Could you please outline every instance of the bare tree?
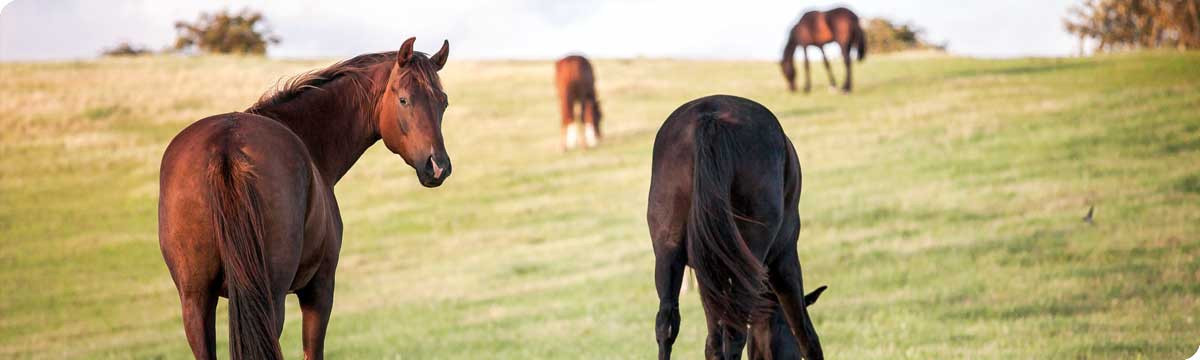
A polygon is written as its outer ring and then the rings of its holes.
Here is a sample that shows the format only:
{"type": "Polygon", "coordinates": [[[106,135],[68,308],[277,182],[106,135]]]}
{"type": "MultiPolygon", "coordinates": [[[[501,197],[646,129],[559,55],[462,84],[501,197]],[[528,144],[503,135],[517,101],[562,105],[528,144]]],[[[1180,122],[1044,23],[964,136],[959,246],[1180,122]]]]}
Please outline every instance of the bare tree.
{"type": "Polygon", "coordinates": [[[1096,39],[1098,43],[1095,50],[1099,52],[1143,48],[1175,47],[1183,49],[1200,47],[1200,0],[1084,0],[1083,3],[1070,8],[1068,15],[1063,21],[1067,31],[1080,37],[1081,42],[1085,39],[1096,39]]]}

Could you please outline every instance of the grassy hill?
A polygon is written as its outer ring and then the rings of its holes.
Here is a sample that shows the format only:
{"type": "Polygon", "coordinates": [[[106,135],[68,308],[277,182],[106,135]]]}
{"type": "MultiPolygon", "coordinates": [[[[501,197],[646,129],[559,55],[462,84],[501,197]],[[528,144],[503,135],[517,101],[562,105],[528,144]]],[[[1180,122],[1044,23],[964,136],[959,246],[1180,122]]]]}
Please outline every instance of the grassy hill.
{"type": "MultiPolygon", "coordinates": [[[[599,150],[563,154],[557,150],[557,118],[550,62],[451,62],[441,75],[451,99],[444,129],[456,172],[442,188],[420,188],[411,169],[381,146],[373,147],[336,189],[347,227],[327,352],[333,358],[645,358],[655,354],[653,260],[644,216],[652,140],[659,125],[676,106],[699,96],[723,92],[755,99],[773,110],[796,145],[804,171],[800,254],[808,287],[831,286],[811,312],[830,358],[1186,358],[1200,345],[1200,53],[1168,52],[1071,59],[978,60],[949,57],[873,57],[856,67],[856,94],[844,97],[824,90],[824,72],[816,70],[812,96],[787,94],[775,63],[659,60],[599,60],[596,64],[608,138],[599,150]],[[1095,225],[1079,220],[1094,205],[1095,225]]],[[[0,65],[0,358],[188,358],[177,297],[157,247],[157,166],[167,141],[188,123],[212,114],[243,109],[280,78],[330,63],[218,57],[113,59],[79,62],[0,65]]],[[[682,332],[676,346],[678,358],[698,358],[702,351],[705,324],[695,291],[684,295],[682,332]]],[[[292,297],[283,341],[286,356],[300,357],[299,311],[292,297]]],[[[225,303],[218,319],[219,350],[226,351],[225,303]]]]}

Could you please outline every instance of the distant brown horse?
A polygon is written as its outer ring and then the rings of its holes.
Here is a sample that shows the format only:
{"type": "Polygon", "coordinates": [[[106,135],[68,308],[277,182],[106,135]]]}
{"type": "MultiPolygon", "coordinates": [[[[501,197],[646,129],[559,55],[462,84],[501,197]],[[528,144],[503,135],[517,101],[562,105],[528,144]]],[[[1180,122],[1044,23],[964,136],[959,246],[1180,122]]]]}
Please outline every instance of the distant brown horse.
{"type": "Polygon", "coordinates": [[[832,88],[838,87],[823,47],[827,43],[835,42],[839,45],[846,72],[846,78],[842,88],[842,92],[850,92],[852,88],[852,77],[850,52],[852,47],[856,49],[858,60],[862,61],[866,54],[866,37],[856,14],[846,8],[836,8],[826,12],[810,11],[804,14],[790,32],[780,65],[790,91],[795,92],[795,74],[793,58],[797,46],[802,51],[804,59],[805,79],[804,92],[809,92],[811,88],[810,69],[806,50],[808,46],[815,46],[819,49],[832,88]]]}
{"type": "Polygon", "coordinates": [[[657,134],[653,149],[652,175],[647,210],[647,219],[655,255],[655,281],[660,303],[656,321],[656,333],[660,359],[668,359],[679,330],[679,294],[685,265],[693,267],[708,324],[708,334],[705,350],[707,358],[739,359],[746,342],[747,329],[751,323],[763,324],[771,309],[765,294],[774,294],[795,339],[799,352],[807,359],[823,359],[823,351],[807,310],[797,249],[800,222],[798,207],[801,185],[800,165],[794,149],[775,116],[761,104],[739,97],[719,95],[696,99],[681,106],[668,117],[657,134]]]}
{"type": "Polygon", "coordinates": [[[413,51],[414,38],[407,39],[397,52],[362,55],[290,80],[282,90],[265,96],[245,111],[218,115],[199,120],[177,134],[164,153],[160,176],[159,229],[161,251],[180,295],[186,336],[196,359],[215,359],[215,309],[219,295],[229,299],[230,356],[234,359],[281,359],[278,340],[283,325],[285,295],[297,293],[303,316],[303,346],[306,359],[320,359],[333,300],[335,270],[342,239],[342,223],[333,187],[367,149],[380,140],[414,169],[422,186],[437,187],[451,174],[451,163],[444,146],[441,130],[442,116],[448,103],[436,72],[445,65],[448,55],[448,41],[433,57],[413,51]]]}
{"type": "Polygon", "coordinates": [[[571,150],[577,145],[579,138],[579,130],[575,115],[576,103],[580,106],[584,133],[583,137],[586,147],[593,147],[597,145],[601,137],[600,127],[601,115],[600,105],[596,95],[594,75],[590,62],[582,56],[568,56],[556,62],[556,84],[560,104],[562,132],[562,150],[571,150]]]}

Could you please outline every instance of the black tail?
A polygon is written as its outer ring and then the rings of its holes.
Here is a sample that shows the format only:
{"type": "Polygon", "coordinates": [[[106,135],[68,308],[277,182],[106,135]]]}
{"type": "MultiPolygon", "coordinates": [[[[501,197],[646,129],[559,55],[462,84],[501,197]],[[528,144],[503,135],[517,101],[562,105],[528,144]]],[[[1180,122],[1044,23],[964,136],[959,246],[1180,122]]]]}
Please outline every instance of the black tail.
{"type": "Polygon", "coordinates": [[[747,325],[754,317],[769,315],[768,304],[763,296],[766,291],[764,268],[752,254],[737,229],[730,201],[730,194],[737,146],[729,130],[730,124],[723,123],[709,112],[700,116],[694,131],[694,143],[695,147],[692,202],[686,230],[688,260],[694,269],[700,293],[706,304],[706,311],[716,311],[718,318],[730,324],[747,325]]]}
{"type": "Polygon", "coordinates": [[[866,43],[866,38],[865,33],[861,26],[855,26],[853,35],[854,41],[854,45],[856,49],[857,55],[859,62],[862,62],[865,58],[867,50],[866,43]]]}
{"type": "Polygon", "coordinates": [[[219,155],[210,171],[213,190],[210,194],[213,222],[217,228],[217,241],[228,292],[229,303],[230,359],[282,359],[276,328],[275,306],[271,286],[267,258],[264,247],[263,219],[260,211],[261,195],[248,181],[254,177],[243,154],[235,150],[229,150],[227,154],[219,155]]]}

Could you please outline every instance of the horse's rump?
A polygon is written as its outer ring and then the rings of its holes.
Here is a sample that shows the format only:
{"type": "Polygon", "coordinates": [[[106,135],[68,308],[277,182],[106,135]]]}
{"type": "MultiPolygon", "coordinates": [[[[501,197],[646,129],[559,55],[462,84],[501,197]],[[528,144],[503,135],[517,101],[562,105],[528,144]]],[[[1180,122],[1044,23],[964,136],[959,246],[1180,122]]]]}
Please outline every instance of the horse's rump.
{"type": "Polygon", "coordinates": [[[594,97],[594,82],[593,71],[590,63],[587,59],[580,56],[569,56],[556,62],[556,84],[559,90],[561,96],[567,96],[573,101],[588,97],[594,97]]]}

